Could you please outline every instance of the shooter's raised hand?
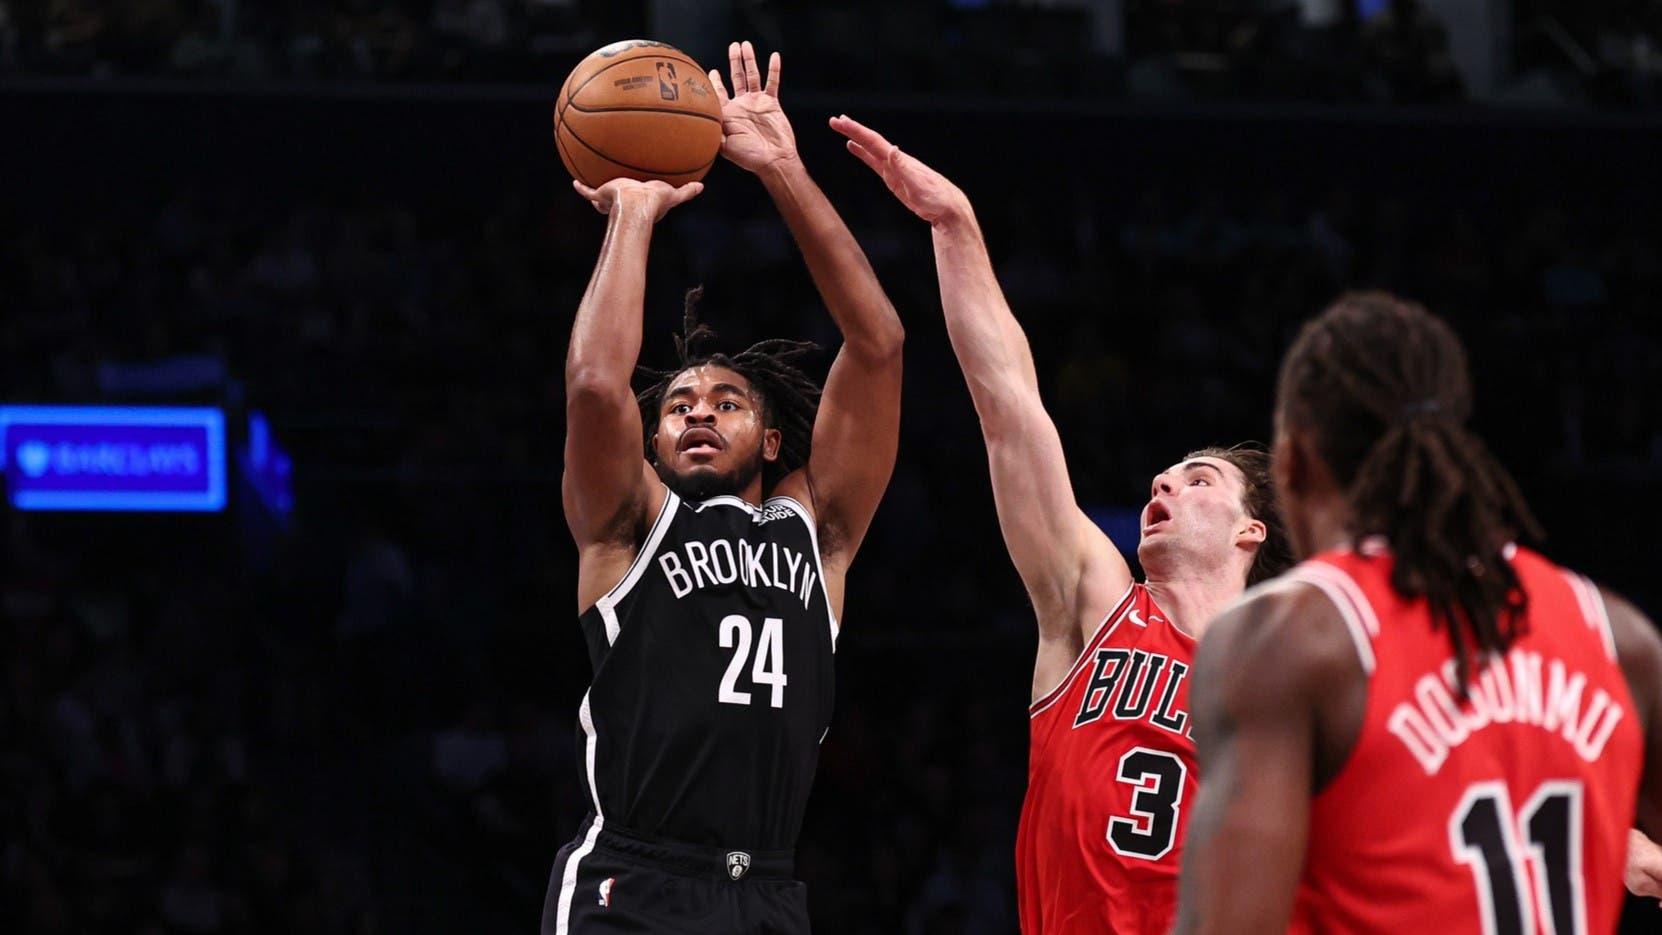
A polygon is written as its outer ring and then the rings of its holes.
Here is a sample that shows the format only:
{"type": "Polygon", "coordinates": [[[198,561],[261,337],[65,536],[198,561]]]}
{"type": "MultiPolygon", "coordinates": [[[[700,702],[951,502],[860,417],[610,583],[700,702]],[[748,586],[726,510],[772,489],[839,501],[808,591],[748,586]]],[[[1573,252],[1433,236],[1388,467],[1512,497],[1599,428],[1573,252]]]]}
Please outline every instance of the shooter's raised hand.
{"type": "Polygon", "coordinates": [[[677,187],[659,180],[641,181],[625,178],[618,178],[607,182],[595,189],[575,180],[573,185],[577,192],[589,201],[602,215],[609,215],[620,207],[636,206],[649,215],[654,223],[663,218],[669,210],[697,196],[703,189],[702,182],[690,182],[677,187]]]}
{"type": "Polygon", "coordinates": [[[848,150],[876,172],[907,208],[932,225],[970,212],[969,202],[963,191],[935,170],[902,151],[877,132],[844,115],[830,119],[831,128],[846,137],[848,150]]]}
{"type": "Polygon", "coordinates": [[[732,89],[731,96],[717,69],[708,74],[722,105],[723,142],[721,153],[741,168],[759,174],[771,168],[798,159],[794,133],[778,99],[782,57],[776,52],[770,55],[765,82],[759,69],[754,48],[749,41],[730,43],[728,50],[732,89]]]}

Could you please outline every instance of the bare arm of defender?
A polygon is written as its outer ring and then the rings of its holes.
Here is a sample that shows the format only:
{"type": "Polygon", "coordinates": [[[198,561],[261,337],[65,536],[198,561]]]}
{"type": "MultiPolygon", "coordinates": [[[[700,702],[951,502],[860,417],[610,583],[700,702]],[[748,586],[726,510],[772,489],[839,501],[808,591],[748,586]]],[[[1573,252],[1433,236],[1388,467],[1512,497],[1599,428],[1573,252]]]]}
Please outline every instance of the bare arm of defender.
{"type": "Polygon", "coordinates": [[[1636,708],[1644,739],[1644,766],[1639,789],[1637,827],[1630,835],[1625,882],[1631,893],[1650,898],[1662,898],[1662,852],[1651,838],[1662,835],[1662,644],[1652,623],[1629,602],[1607,590],[1600,589],[1610,621],[1617,655],[1636,708]]]}
{"type": "Polygon", "coordinates": [[[1056,427],[1043,406],[1029,342],[1002,294],[969,200],[952,182],[888,142],[881,135],[848,118],[837,117],[831,126],[849,139],[849,149],[883,178],[888,187],[908,208],[931,225],[945,321],[978,414],[987,444],[996,507],[1006,544],[1037,612],[1043,641],[1058,638],[1074,651],[1062,653],[1064,671],[1085,635],[1131,582],[1129,567],[1114,546],[1077,505],[1056,427]]]}
{"type": "MultiPolygon", "coordinates": [[[[801,163],[791,127],[778,101],[781,56],[772,54],[765,83],[751,43],[730,44],[729,59],[734,96],[730,100],[717,72],[710,75],[723,102],[724,155],[760,178],[794,237],[819,292],[844,339],[826,380],[813,430],[811,453],[806,468],[782,480],[777,492],[805,501],[815,513],[824,561],[834,569],[845,570],[867,530],[892,473],[898,447],[903,333],[901,322],[856,239],[801,163]]],[[[840,573],[830,582],[834,607],[841,607],[840,573]]]]}
{"type": "Polygon", "coordinates": [[[576,315],[566,361],[565,380],[567,428],[561,493],[567,521],[580,552],[579,609],[589,606],[616,583],[633,554],[643,517],[660,502],[662,494],[643,455],[643,427],[630,382],[640,352],[646,264],[653,227],[671,208],[696,196],[703,187],[696,182],[674,189],[666,183],[618,179],[594,189],[575,182],[575,188],[608,218],[607,230],[593,274],[576,315]]]}
{"type": "MultiPolygon", "coordinates": [[[[1313,588],[1296,585],[1262,594],[1220,615],[1210,626],[1197,651],[1190,698],[1202,781],[1184,844],[1176,933],[1229,933],[1235,935],[1286,933],[1304,860],[1311,798],[1315,784],[1322,780],[1319,750],[1333,751],[1344,742],[1322,744],[1321,736],[1342,736],[1347,728],[1331,723],[1346,716],[1347,705],[1337,702],[1366,678],[1349,635],[1330,601],[1313,588]]],[[[1352,744],[1361,719],[1350,711],[1358,723],[1348,727],[1352,744]]]]}

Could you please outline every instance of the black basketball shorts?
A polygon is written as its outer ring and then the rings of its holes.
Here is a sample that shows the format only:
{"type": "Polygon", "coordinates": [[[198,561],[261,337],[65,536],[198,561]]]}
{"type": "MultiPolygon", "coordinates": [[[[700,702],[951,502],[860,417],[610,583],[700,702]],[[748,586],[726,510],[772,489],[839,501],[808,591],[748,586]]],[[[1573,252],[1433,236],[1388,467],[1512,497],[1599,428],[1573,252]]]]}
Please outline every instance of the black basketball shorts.
{"type": "Polygon", "coordinates": [[[606,935],[610,933],[684,933],[688,935],[806,935],[810,932],[805,884],[793,879],[790,853],[733,851],[652,840],[602,824],[587,815],[576,839],[561,848],[553,868],[542,916],[541,935],[606,935]]]}

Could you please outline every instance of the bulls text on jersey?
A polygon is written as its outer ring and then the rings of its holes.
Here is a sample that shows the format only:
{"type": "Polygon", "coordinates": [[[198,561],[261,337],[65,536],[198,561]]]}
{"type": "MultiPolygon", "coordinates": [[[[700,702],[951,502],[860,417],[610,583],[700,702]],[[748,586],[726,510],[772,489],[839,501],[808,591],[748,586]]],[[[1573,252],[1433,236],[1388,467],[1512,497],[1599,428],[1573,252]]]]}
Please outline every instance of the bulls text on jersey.
{"type": "Polygon", "coordinates": [[[1189,738],[1189,713],[1176,705],[1180,688],[1189,671],[1189,665],[1162,654],[1120,647],[1103,647],[1096,650],[1089,680],[1072,726],[1077,728],[1096,721],[1110,714],[1117,721],[1147,720],[1153,725],[1171,733],[1189,738]]]}

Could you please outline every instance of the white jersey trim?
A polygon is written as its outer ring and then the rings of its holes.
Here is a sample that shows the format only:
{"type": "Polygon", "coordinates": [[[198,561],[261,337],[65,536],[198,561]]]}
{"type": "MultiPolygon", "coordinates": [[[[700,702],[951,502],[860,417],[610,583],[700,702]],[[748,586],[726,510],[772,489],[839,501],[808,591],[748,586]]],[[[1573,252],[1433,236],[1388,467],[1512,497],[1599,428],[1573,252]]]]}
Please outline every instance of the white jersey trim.
{"type": "Polygon", "coordinates": [[[665,499],[655,520],[634,561],[622,579],[595,603],[600,613],[608,646],[614,643],[620,630],[620,623],[616,610],[617,605],[625,598],[644,573],[673,520],[681,499],[666,487],[665,499]]]}
{"type": "Polygon", "coordinates": [[[1296,567],[1283,575],[1261,585],[1249,592],[1254,595],[1287,588],[1297,583],[1314,587],[1326,596],[1338,612],[1350,635],[1365,673],[1371,676],[1377,666],[1370,635],[1378,635],[1378,622],[1364,596],[1349,575],[1338,569],[1317,563],[1307,563],[1296,567]]]}
{"type": "Polygon", "coordinates": [[[1082,668],[1092,649],[1113,632],[1135,604],[1132,599],[1138,583],[1134,580],[1114,603],[1111,610],[1104,616],[1091,637],[1084,643],[1080,652],[1066,673],[1053,688],[1031,701],[1029,708],[1030,719],[1051,707],[1066,694],[1065,690],[1082,668]]]}
{"type": "Polygon", "coordinates": [[[1608,659],[1613,661],[1617,660],[1613,632],[1604,600],[1597,586],[1583,576],[1568,570],[1561,570],[1575,597],[1588,627],[1597,630],[1608,659]]]}
{"type": "Polygon", "coordinates": [[[830,601],[829,590],[822,562],[820,546],[818,541],[816,524],[811,514],[803,504],[793,498],[786,496],[776,496],[768,499],[765,503],[783,503],[801,518],[808,530],[813,548],[816,568],[819,574],[820,586],[826,603],[833,655],[835,654],[837,641],[840,634],[840,625],[830,601]]]}
{"type": "Polygon", "coordinates": [[[580,861],[592,851],[603,824],[603,815],[596,781],[597,733],[593,720],[588,691],[586,691],[579,705],[578,714],[579,723],[585,734],[585,770],[595,816],[581,844],[571,853],[562,872],[560,893],[556,909],[556,935],[569,935],[571,904],[575,892],[580,861]]]}
{"type": "Polygon", "coordinates": [[[695,512],[702,512],[707,506],[714,505],[734,506],[740,508],[753,515],[757,512],[757,508],[752,504],[739,497],[730,495],[719,495],[697,502],[694,508],[695,512]]]}
{"type": "Polygon", "coordinates": [[[561,886],[556,908],[555,935],[570,935],[571,930],[570,921],[572,901],[576,890],[579,862],[592,851],[604,823],[597,815],[591,822],[582,842],[569,856],[562,871],[561,886]]]}

